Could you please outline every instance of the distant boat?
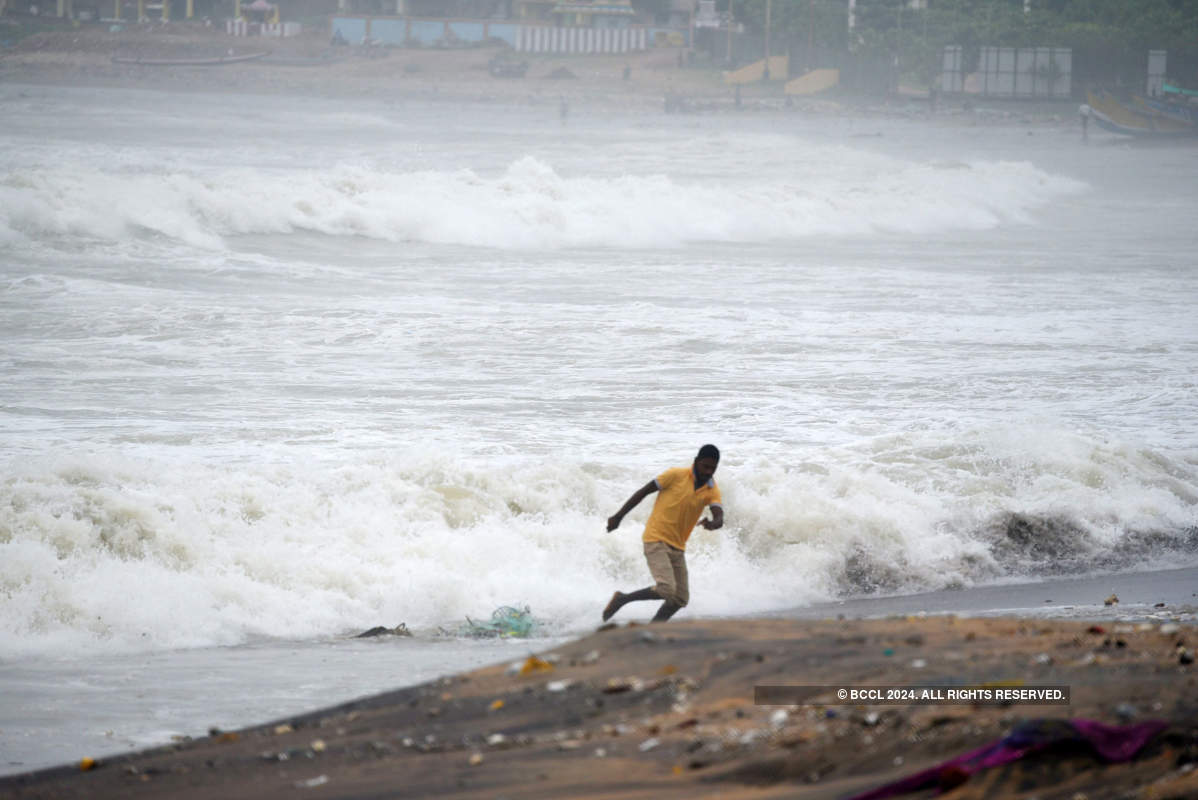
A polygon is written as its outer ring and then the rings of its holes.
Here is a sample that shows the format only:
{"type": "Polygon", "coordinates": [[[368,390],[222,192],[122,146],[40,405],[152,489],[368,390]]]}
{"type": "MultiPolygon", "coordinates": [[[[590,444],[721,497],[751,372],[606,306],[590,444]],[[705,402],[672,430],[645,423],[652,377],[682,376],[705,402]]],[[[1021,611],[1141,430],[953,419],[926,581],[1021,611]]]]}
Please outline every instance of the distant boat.
{"type": "Polygon", "coordinates": [[[153,58],[113,56],[112,61],[118,64],[128,64],[152,66],[212,66],[249,61],[262,58],[270,54],[270,50],[245,54],[198,58],[194,57],[184,58],[153,58]]]}
{"type": "Polygon", "coordinates": [[[1142,109],[1145,113],[1156,114],[1188,124],[1198,125],[1198,105],[1194,105],[1174,102],[1158,98],[1136,96],[1133,100],[1138,109],[1142,109]]]}
{"type": "Polygon", "coordinates": [[[1100,127],[1115,133],[1132,136],[1189,136],[1198,134],[1198,126],[1166,115],[1158,112],[1137,110],[1129,107],[1107,92],[1087,92],[1087,99],[1093,119],[1100,127]]]}
{"type": "Polygon", "coordinates": [[[1162,90],[1166,93],[1175,94],[1193,98],[1198,98],[1198,90],[1192,90],[1181,87],[1165,82],[1162,86],[1162,90]]]}

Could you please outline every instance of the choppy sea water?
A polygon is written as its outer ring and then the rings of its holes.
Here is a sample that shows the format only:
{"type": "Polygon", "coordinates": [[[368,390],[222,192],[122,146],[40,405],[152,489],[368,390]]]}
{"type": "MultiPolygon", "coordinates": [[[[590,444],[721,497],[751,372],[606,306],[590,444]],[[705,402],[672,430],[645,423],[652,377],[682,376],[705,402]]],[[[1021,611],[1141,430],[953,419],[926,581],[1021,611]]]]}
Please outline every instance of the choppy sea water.
{"type": "MultiPolygon", "coordinates": [[[[402,621],[423,635],[502,605],[529,605],[550,637],[590,630],[610,590],[647,584],[638,535],[648,502],[611,535],[603,523],[635,489],[664,468],[687,463],[700,443],[718,443],[728,526],[691,538],[692,616],[765,613],[865,595],[928,591],[1198,565],[1198,449],[1195,445],[1198,147],[1144,147],[1093,133],[1085,146],[1071,121],[1031,127],[868,118],[631,116],[576,108],[564,127],[550,109],[374,102],[306,104],[287,97],[236,97],[3,86],[0,101],[0,676],[66,670],[87,684],[90,662],[134,666],[155,658],[220,665],[232,648],[300,648],[309,662],[349,632],[402,621]]],[[[350,658],[365,678],[343,698],[294,688],[295,703],[330,702],[427,677],[402,659],[350,658]]],[[[0,723],[0,741],[12,742],[31,712],[10,710],[0,723]]],[[[18,770],[64,759],[20,752],[18,770]]],[[[165,693],[177,675],[143,679],[165,693]]],[[[474,662],[455,654],[443,670],[474,662]]]]}

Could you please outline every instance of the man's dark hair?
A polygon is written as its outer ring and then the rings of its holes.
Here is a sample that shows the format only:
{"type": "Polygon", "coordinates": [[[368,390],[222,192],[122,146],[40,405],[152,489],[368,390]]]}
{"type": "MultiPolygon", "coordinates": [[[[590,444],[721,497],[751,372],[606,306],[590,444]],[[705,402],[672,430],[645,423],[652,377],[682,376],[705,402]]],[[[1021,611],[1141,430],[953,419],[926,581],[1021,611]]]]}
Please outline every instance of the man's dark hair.
{"type": "Polygon", "coordinates": [[[718,462],[720,458],[720,451],[714,444],[705,444],[698,451],[697,459],[705,459],[709,458],[718,462]]]}

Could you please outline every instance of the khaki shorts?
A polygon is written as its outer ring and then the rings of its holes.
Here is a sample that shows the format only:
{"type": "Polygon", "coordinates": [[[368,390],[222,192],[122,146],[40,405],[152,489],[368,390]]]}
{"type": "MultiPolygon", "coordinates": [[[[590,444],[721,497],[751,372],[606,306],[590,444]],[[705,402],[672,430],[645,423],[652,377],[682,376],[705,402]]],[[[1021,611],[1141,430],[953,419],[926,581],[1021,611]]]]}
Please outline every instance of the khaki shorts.
{"type": "Polygon", "coordinates": [[[670,601],[681,607],[687,606],[689,599],[688,573],[684,552],[659,541],[644,542],[644,552],[652,576],[656,583],[654,588],[663,600],[670,601]]]}

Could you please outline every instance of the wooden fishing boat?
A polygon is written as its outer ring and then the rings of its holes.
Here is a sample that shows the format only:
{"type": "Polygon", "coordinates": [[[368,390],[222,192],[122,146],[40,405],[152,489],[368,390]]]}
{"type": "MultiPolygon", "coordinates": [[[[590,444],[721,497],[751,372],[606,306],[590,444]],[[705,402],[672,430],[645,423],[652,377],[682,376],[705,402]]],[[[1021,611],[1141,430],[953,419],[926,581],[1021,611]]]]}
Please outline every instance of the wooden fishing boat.
{"type": "Polygon", "coordinates": [[[1151,113],[1137,110],[1127,106],[1108,92],[1087,92],[1087,99],[1091,116],[1100,127],[1115,133],[1131,136],[1149,136],[1158,137],[1191,136],[1198,134],[1198,126],[1158,113],[1151,113]]]}
{"type": "Polygon", "coordinates": [[[1198,125],[1198,105],[1194,105],[1172,102],[1159,98],[1137,96],[1132,99],[1138,110],[1151,114],[1158,114],[1184,123],[1198,125]]]}

